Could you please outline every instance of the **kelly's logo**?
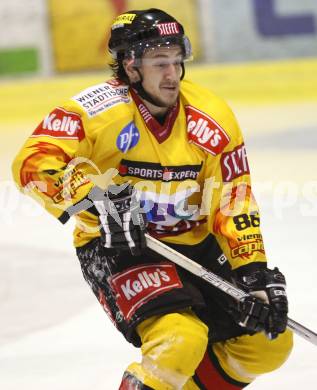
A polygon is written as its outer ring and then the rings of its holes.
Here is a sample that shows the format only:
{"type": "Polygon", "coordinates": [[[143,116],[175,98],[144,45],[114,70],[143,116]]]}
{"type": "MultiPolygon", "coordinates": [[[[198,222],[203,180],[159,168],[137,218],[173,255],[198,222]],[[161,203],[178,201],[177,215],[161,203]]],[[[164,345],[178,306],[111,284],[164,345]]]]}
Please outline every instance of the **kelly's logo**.
{"type": "Polygon", "coordinates": [[[109,282],[117,297],[117,304],[126,319],[129,321],[137,309],[147,302],[168,291],[175,288],[180,288],[183,286],[178,276],[175,266],[173,264],[160,263],[156,264],[150,264],[133,267],[127,270],[113,276],[109,282]]]}
{"type": "Polygon", "coordinates": [[[80,115],[76,113],[67,111],[61,108],[57,108],[45,117],[45,118],[32,134],[32,137],[47,136],[57,138],[61,138],[82,140],[84,137],[84,131],[80,115]]]}
{"type": "Polygon", "coordinates": [[[229,137],[221,126],[209,116],[201,111],[191,106],[186,106],[185,110],[187,119],[187,129],[189,142],[191,142],[202,148],[213,155],[217,155],[221,153],[225,147],[229,142],[229,137]]]}
{"type": "Polygon", "coordinates": [[[135,279],[127,279],[125,283],[120,286],[121,290],[128,301],[135,297],[146,289],[152,287],[157,288],[161,287],[164,282],[168,282],[171,280],[166,271],[160,270],[158,267],[155,271],[151,272],[144,271],[137,274],[135,279]]]}

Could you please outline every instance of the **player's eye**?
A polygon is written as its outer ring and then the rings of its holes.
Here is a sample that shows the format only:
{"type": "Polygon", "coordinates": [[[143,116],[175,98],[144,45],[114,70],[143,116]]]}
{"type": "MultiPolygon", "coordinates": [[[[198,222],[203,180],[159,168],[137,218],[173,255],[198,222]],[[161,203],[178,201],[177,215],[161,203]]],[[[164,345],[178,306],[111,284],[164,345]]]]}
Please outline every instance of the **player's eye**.
{"type": "Polygon", "coordinates": [[[180,67],[182,63],[182,60],[180,59],[173,61],[163,61],[155,62],[153,65],[158,68],[163,69],[167,68],[168,66],[173,65],[176,67],[180,67]]]}
{"type": "Polygon", "coordinates": [[[174,63],[175,66],[181,66],[183,61],[182,59],[177,59],[174,63]]]}
{"type": "Polygon", "coordinates": [[[159,62],[155,62],[154,65],[155,67],[162,68],[167,68],[165,67],[169,66],[170,62],[165,61],[161,61],[159,62]]]}

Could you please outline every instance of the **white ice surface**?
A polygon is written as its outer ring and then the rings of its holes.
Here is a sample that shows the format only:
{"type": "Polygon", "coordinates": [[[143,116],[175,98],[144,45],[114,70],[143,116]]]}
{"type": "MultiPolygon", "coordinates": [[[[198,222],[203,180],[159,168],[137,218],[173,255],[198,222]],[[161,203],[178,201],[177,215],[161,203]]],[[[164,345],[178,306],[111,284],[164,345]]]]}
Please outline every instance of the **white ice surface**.
{"type": "Polygon", "coordinates": [[[0,389],[6,390],[31,389],[53,390],[116,389],[120,382],[120,378],[126,366],[138,356],[138,350],[126,343],[121,335],[110,322],[81,276],[80,267],[72,247],[71,226],[60,226],[48,215],[42,213],[39,223],[26,216],[14,217],[12,223],[8,224],[1,239],[5,249],[5,256],[1,256],[0,269],[5,277],[1,284],[0,295],[1,328],[0,333],[0,389]],[[17,244],[17,236],[22,241],[17,244]]]}

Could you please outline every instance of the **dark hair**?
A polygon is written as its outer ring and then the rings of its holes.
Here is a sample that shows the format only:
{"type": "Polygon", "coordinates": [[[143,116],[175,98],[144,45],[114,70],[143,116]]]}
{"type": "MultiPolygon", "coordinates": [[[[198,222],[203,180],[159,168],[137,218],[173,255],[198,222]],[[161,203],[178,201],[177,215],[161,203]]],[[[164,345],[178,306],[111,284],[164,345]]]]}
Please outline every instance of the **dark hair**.
{"type": "Polygon", "coordinates": [[[128,75],[127,75],[123,65],[124,53],[118,53],[117,59],[112,61],[109,65],[112,71],[112,76],[119,79],[127,84],[131,83],[130,82],[128,75]]]}

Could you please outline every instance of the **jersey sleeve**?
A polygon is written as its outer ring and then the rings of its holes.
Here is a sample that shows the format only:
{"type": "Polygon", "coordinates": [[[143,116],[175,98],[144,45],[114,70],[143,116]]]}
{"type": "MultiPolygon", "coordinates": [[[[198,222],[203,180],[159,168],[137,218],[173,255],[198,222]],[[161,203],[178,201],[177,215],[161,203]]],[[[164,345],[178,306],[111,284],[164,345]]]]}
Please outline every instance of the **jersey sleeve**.
{"type": "MultiPolygon", "coordinates": [[[[83,114],[78,107],[70,102],[51,111],[38,126],[27,140],[13,162],[12,169],[14,179],[21,191],[25,192],[30,195],[43,205],[47,211],[64,223],[75,213],[77,205],[85,199],[93,186],[92,182],[83,174],[81,167],[84,159],[77,159],[79,148],[81,151],[79,155],[89,159],[90,153],[90,141],[85,132],[83,114]]],[[[87,203],[84,209],[88,209],[87,203]]]]}
{"type": "Polygon", "coordinates": [[[222,123],[224,130],[229,135],[230,141],[223,151],[216,156],[208,155],[207,159],[203,203],[206,208],[208,229],[216,238],[218,243],[234,270],[247,265],[249,269],[266,263],[266,258],[260,226],[260,218],[258,206],[252,192],[250,173],[246,149],[240,128],[231,110],[227,107],[225,111],[225,118],[222,123]]]}

